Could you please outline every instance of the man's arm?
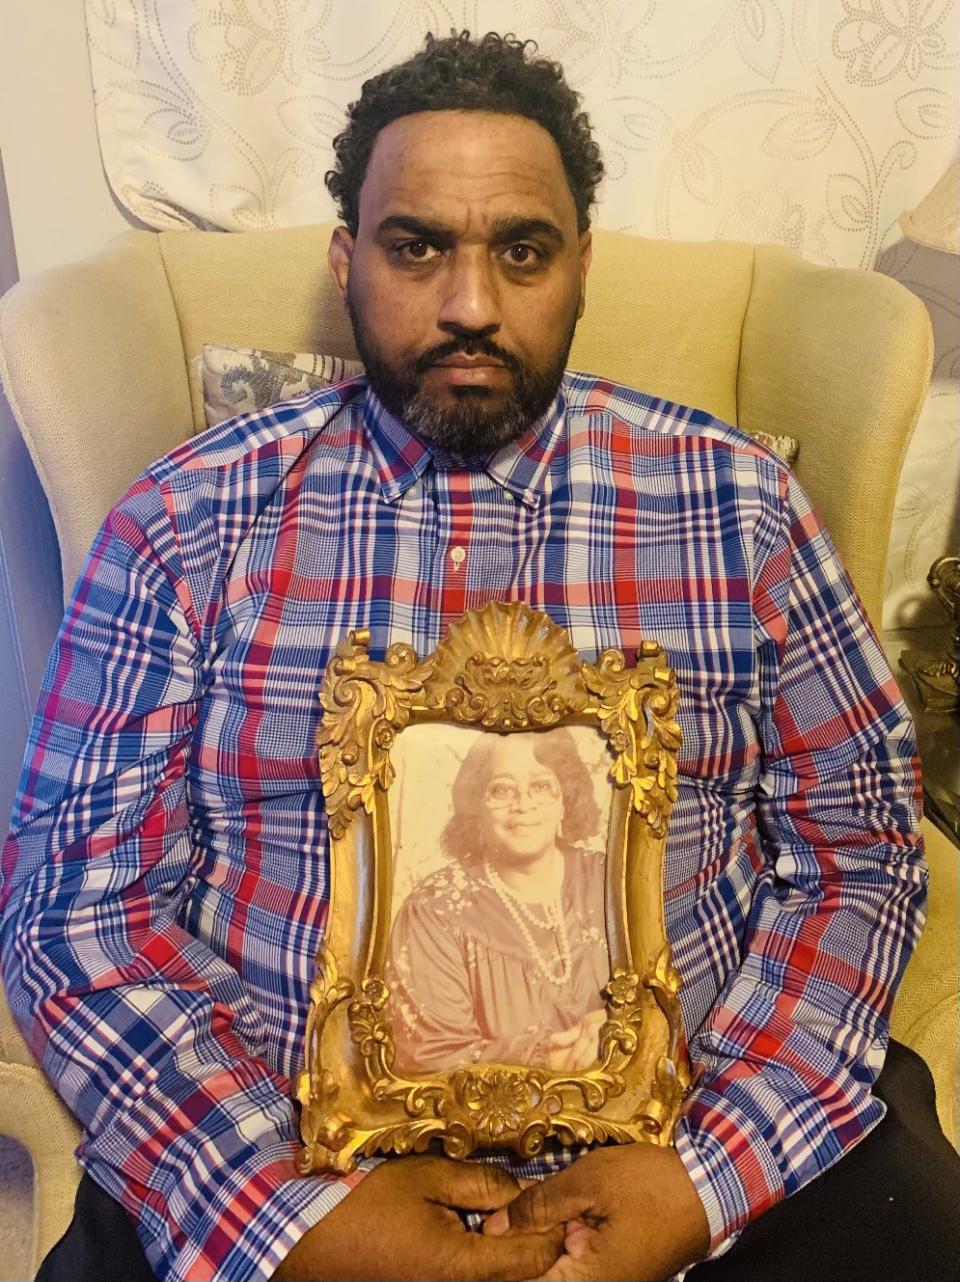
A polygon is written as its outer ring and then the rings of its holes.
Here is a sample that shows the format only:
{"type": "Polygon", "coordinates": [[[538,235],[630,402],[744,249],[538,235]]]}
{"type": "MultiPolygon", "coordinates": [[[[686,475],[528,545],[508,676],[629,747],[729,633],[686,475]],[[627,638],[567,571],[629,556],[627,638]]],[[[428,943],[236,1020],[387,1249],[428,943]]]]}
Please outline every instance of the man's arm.
{"type": "Polygon", "coordinates": [[[3,854],[5,979],[12,1007],[43,1067],[88,1132],[79,1154],[85,1167],[136,1219],[153,1268],[163,1276],[268,1276],[309,1226],[346,1193],[346,1183],[291,1179],[295,1132],[287,1084],[264,1061],[262,1020],[235,971],[178,925],[179,908],[190,887],[192,850],[185,773],[205,672],[197,625],[162,496],[149,478],[136,484],[100,532],[46,670],[11,832],[3,854]]]}
{"type": "Polygon", "coordinates": [[[201,631],[163,497],[149,477],[133,487],[99,534],[47,667],[10,835],[3,850],[5,979],[12,1007],[39,1060],[87,1131],[79,1158],[92,1175],[134,1218],[153,1269],[164,1278],[264,1278],[307,1261],[311,1278],[344,1277],[343,1230],[360,1276],[405,1277],[416,1255],[399,1255],[384,1244],[419,1225],[417,1276],[432,1276],[433,1260],[460,1260],[465,1276],[530,1277],[557,1257],[556,1233],[522,1243],[476,1245],[453,1208],[495,1209],[519,1188],[504,1172],[485,1179],[463,1165],[437,1157],[426,1171],[399,1158],[351,1211],[320,1230],[323,1220],[362,1179],[298,1178],[293,1161],[297,1140],[288,1080],[269,1067],[262,1018],[235,970],[177,923],[193,874],[187,765],[206,673],[201,631]]]}
{"type": "Polygon", "coordinates": [[[754,600],[759,661],[759,726],[765,765],[757,793],[757,839],[763,861],[742,941],[741,958],[702,1027],[689,1032],[694,1085],[685,1103],[672,1154],[635,1146],[598,1152],[523,1194],[486,1226],[490,1232],[568,1222],[566,1252],[549,1278],[660,1277],[694,1260],[823,1171],[866,1135],[885,1113],[870,1088],[883,1062],[892,998],[922,924],[926,874],[918,835],[919,787],[910,721],[875,636],[802,492],[790,476],[781,473],[782,494],[758,536],[754,600]],[[690,1208],[691,1191],[698,1193],[705,1221],[690,1208]]]}
{"type": "Polygon", "coordinates": [[[759,727],[765,767],[757,789],[758,839],[764,859],[743,936],[741,962],[689,1046],[696,1081],[678,1128],[677,1147],[707,1210],[713,1246],[823,1171],[867,1134],[883,1116],[885,1106],[870,1093],[885,1056],[889,1013],[900,978],[922,926],[926,872],[919,835],[920,789],[912,725],[881,648],[844,571],[795,478],[783,471],[777,520],[760,536],[754,592],[760,683],[759,727]]]}

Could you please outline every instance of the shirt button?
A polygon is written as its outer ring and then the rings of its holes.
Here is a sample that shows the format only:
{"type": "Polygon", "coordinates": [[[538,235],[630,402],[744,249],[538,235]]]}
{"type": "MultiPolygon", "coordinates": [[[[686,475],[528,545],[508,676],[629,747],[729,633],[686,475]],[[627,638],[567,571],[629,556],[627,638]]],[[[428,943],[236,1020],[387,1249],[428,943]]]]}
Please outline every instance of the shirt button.
{"type": "Polygon", "coordinates": [[[455,569],[459,570],[466,557],[466,552],[464,548],[460,546],[456,546],[451,549],[449,555],[455,569]]]}

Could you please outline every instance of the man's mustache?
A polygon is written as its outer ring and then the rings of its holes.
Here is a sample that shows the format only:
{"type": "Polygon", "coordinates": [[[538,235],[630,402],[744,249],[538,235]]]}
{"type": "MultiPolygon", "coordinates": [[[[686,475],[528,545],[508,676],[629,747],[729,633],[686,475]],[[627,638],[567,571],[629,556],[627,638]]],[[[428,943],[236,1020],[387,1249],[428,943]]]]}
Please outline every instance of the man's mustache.
{"type": "Polygon", "coordinates": [[[438,362],[454,356],[461,355],[468,357],[486,356],[497,361],[514,374],[519,374],[522,370],[522,363],[516,356],[503,349],[488,338],[456,338],[427,350],[418,357],[414,364],[415,373],[422,374],[438,362]]]}

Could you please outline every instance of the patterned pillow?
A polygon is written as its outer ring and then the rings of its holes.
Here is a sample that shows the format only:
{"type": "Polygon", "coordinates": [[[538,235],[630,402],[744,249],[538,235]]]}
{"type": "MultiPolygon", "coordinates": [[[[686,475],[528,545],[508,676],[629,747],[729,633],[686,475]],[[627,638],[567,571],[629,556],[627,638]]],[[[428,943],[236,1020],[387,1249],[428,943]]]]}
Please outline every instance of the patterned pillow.
{"type": "MultiPolygon", "coordinates": [[[[358,361],[327,355],[268,352],[216,344],[205,344],[200,359],[200,365],[206,423],[210,426],[235,415],[261,409],[363,372],[363,365],[358,361]]],[[[793,437],[756,431],[749,434],[778,455],[791,467],[799,454],[799,444],[793,437]]]]}
{"type": "Polygon", "coordinates": [[[799,454],[800,444],[796,439],[788,435],[776,435],[757,430],[747,433],[754,439],[768,448],[779,456],[789,467],[793,466],[799,454]]]}
{"type": "Polygon", "coordinates": [[[328,355],[271,352],[214,344],[205,344],[199,362],[206,424],[211,426],[235,415],[257,410],[364,372],[361,362],[328,355]]]}

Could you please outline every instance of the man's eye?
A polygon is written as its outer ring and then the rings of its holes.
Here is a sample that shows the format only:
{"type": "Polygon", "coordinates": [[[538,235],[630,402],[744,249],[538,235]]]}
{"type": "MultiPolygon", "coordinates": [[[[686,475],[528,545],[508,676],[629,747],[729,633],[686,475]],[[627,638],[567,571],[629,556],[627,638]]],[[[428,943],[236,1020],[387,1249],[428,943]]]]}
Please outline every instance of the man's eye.
{"type": "Polygon", "coordinates": [[[427,262],[437,257],[440,251],[426,240],[420,239],[401,242],[393,246],[393,253],[402,261],[427,262]]]}
{"type": "Polygon", "coordinates": [[[509,246],[505,251],[505,256],[512,267],[529,268],[539,265],[542,256],[538,250],[525,242],[509,246]]]}

